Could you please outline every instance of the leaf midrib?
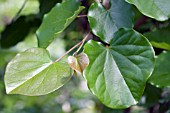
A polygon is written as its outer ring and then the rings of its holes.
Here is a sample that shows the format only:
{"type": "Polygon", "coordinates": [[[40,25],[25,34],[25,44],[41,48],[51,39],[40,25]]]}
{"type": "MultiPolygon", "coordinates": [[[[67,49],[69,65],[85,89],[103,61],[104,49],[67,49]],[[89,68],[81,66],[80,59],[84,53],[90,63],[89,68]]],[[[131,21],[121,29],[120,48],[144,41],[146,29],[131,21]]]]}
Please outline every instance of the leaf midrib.
{"type": "Polygon", "coordinates": [[[14,88],[7,93],[9,93],[13,91],[17,88],[25,83],[33,78],[38,74],[40,73],[47,68],[53,63],[50,62],[45,66],[43,63],[44,67],[42,70],[41,68],[40,70],[41,67],[42,68],[40,65],[40,68],[39,68],[37,68],[36,72],[37,70],[40,69],[39,71],[36,73],[30,78],[24,81],[20,84],[19,84],[14,88]]]}
{"type": "Polygon", "coordinates": [[[115,64],[119,70],[119,71],[121,75],[121,76],[126,84],[126,86],[130,92],[131,95],[135,101],[136,101],[127,83],[123,75],[122,74],[122,73],[119,66],[118,66],[117,62],[114,58],[114,57],[111,52],[110,50],[106,51],[109,52],[109,53],[112,57],[115,62],[115,64]]]}

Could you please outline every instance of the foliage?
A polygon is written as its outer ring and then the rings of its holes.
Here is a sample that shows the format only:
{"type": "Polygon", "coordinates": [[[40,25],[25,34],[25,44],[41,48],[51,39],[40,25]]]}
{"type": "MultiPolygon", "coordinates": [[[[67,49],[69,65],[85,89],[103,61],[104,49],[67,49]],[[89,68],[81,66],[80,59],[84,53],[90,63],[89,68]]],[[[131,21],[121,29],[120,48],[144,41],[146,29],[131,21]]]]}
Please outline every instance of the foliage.
{"type": "Polygon", "coordinates": [[[61,4],[57,4],[49,13],[45,15],[41,26],[40,27],[37,31],[36,34],[37,34],[39,47],[43,47],[46,48],[54,39],[52,38],[54,38],[66,28],[77,16],[84,7],[79,5],[81,3],[74,0],[67,0],[61,4]]]}
{"type": "MultiPolygon", "coordinates": [[[[77,113],[79,109],[87,104],[75,105],[79,98],[84,100],[91,105],[87,110],[81,112],[121,113],[126,112],[126,113],[147,112],[151,113],[164,112],[168,113],[170,110],[170,92],[169,88],[170,73],[169,69],[170,65],[168,61],[170,54],[169,28],[170,8],[168,0],[105,0],[101,1],[81,0],[49,0],[49,3],[45,0],[35,0],[39,5],[39,10],[35,11],[28,11],[24,10],[27,5],[32,0],[26,0],[19,11],[13,17],[9,17],[11,21],[6,25],[1,27],[0,50],[0,67],[1,73],[4,73],[4,82],[0,81],[0,89],[4,91],[4,85],[7,94],[18,94],[25,95],[22,100],[27,101],[33,99],[26,104],[24,109],[29,108],[29,103],[34,104],[37,102],[36,98],[43,102],[35,105],[39,107],[45,106],[50,108],[59,105],[51,112],[73,112],[77,113]],[[59,99],[55,104],[46,105],[45,101],[52,100],[54,98],[59,99]],[[63,53],[59,50],[65,51],[65,47],[70,48],[67,52],[63,53]],[[85,84],[80,89],[81,83],[86,83],[89,90],[82,88],[88,88],[85,84]],[[66,100],[60,99],[61,95],[67,96],[66,100]],[[67,83],[69,84],[60,89],[58,89],[67,83]],[[67,61],[67,54],[74,54],[69,56],[67,61]],[[41,96],[39,97],[25,97],[27,96],[41,96]],[[70,93],[65,94],[65,90],[70,93]],[[6,64],[6,70],[3,69],[6,64]],[[71,75],[76,75],[76,78],[71,75]],[[90,90],[93,94],[89,93],[90,90]],[[62,41],[67,45],[64,45],[62,41]],[[74,43],[79,41],[79,43],[74,43]]],[[[5,103],[0,106],[6,106],[6,101],[10,109],[9,111],[4,108],[1,112],[11,112],[13,108],[11,102],[17,102],[22,96],[12,98],[2,92],[0,98],[5,103]]],[[[46,112],[45,110],[39,111],[32,109],[33,111],[25,110],[20,112],[46,112]]],[[[8,1],[0,1],[0,3],[10,3],[8,1]]]]}
{"type": "Polygon", "coordinates": [[[122,0],[116,1],[118,0],[112,0],[111,3],[110,9],[108,9],[108,10],[104,8],[101,3],[96,3],[92,4],[88,11],[88,18],[91,28],[93,32],[96,36],[100,37],[100,39],[108,43],[109,43],[114,36],[114,33],[120,28],[124,27],[128,28],[132,28],[133,26],[133,11],[131,10],[131,6],[127,3],[122,0]],[[102,28],[103,26],[103,29],[99,29],[102,28]]]}
{"type": "Polygon", "coordinates": [[[123,108],[128,107],[137,103],[139,100],[143,92],[145,85],[147,79],[152,71],[154,64],[154,56],[153,51],[151,46],[144,37],[132,30],[126,29],[120,29],[119,31],[115,33],[114,38],[112,38],[110,45],[111,46],[105,47],[103,45],[93,41],[88,42],[85,46],[84,51],[89,57],[90,63],[88,67],[86,68],[85,73],[85,77],[87,81],[89,87],[92,92],[106,105],[112,108],[123,108]],[[100,67],[95,72],[94,69],[98,67],[100,67]]]}
{"type": "Polygon", "coordinates": [[[135,5],[140,11],[142,13],[145,15],[160,21],[164,21],[168,19],[169,17],[170,19],[170,9],[169,7],[170,1],[166,0],[149,0],[146,4],[146,1],[144,0],[125,0],[128,2],[135,5]]]}

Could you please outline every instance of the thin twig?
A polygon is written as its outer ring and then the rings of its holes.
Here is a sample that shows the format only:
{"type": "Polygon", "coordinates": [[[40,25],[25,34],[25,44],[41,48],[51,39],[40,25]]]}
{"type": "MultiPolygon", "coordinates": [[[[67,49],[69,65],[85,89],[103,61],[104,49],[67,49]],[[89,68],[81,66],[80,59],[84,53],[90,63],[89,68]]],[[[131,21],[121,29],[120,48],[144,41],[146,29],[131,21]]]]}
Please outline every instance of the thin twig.
{"type": "Polygon", "coordinates": [[[78,15],[77,18],[87,17],[87,15],[78,15]]]}
{"type": "Polygon", "coordinates": [[[90,34],[90,31],[84,38],[81,42],[82,42],[80,46],[77,50],[76,53],[78,53],[84,44],[84,43],[87,39],[90,34]]]}
{"type": "Polygon", "coordinates": [[[83,39],[82,41],[78,43],[70,49],[64,54],[59,58],[53,62],[58,62],[60,60],[69,53],[79,46],[80,46],[79,49],[78,50],[82,49],[80,47],[82,47],[82,46],[87,39],[90,34],[90,31],[83,39]]]}
{"type": "Polygon", "coordinates": [[[18,12],[16,14],[14,18],[13,17],[13,21],[15,21],[17,19],[24,8],[27,2],[27,0],[25,0],[18,12]]]}
{"type": "Polygon", "coordinates": [[[142,16],[144,17],[140,18],[134,26],[134,29],[137,29],[142,25],[146,23],[148,18],[146,16],[142,16]]]}

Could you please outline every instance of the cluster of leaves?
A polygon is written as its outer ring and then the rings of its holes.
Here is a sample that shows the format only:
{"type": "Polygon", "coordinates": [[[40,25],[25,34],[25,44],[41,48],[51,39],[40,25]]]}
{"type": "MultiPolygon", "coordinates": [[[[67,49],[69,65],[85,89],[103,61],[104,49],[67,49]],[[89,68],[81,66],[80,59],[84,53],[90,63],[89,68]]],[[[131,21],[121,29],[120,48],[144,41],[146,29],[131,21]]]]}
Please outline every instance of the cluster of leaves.
{"type": "MultiPolygon", "coordinates": [[[[92,32],[99,40],[89,40],[84,46],[84,53],[69,57],[68,64],[65,59],[61,60],[51,61],[49,52],[46,49],[54,39],[70,25],[76,18],[82,10],[87,7],[81,6],[81,1],[75,0],[65,0],[64,2],[56,4],[49,13],[45,14],[50,9],[44,10],[46,11],[41,10],[40,17],[44,15],[42,23],[38,30],[36,32],[38,40],[38,48],[31,48],[23,52],[19,53],[8,63],[5,74],[5,80],[6,92],[9,94],[19,94],[33,96],[48,94],[56,90],[65,84],[71,77],[73,70],[81,72],[86,80],[90,90],[102,103],[111,108],[120,109],[129,107],[138,103],[142,97],[146,84],[150,83],[152,85],[158,87],[166,87],[170,86],[169,79],[170,81],[169,62],[166,61],[170,56],[170,43],[168,37],[169,31],[168,29],[156,30],[152,32],[141,34],[134,29],[134,15],[132,3],[135,5],[143,15],[153,18],[159,21],[164,21],[170,18],[169,14],[170,10],[168,6],[170,2],[166,0],[150,0],[146,6],[146,1],[142,0],[110,0],[109,5],[103,4],[99,2],[92,3],[88,11],[87,18],[92,32]],[[155,53],[153,47],[167,50],[164,51],[155,58],[155,53]],[[72,69],[68,66],[72,66],[72,69]]],[[[17,42],[22,40],[28,33],[29,29],[24,29],[25,32],[21,35],[16,42],[12,41],[9,45],[5,44],[15,36],[16,32],[12,33],[10,37],[5,37],[9,30],[16,26],[16,24],[21,24],[25,26],[35,25],[31,20],[24,24],[25,17],[19,17],[15,23],[7,27],[6,30],[2,33],[1,42],[2,47],[8,47],[16,44],[17,42]]],[[[83,40],[79,45],[81,48],[85,41],[85,40],[83,40]]],[[[145,93],[146,97],[150,94],[145,93]]],[[[24,28],[22,25],[21,30],[24,28]]],[[[79,52],[80,48],[76,51],[79,52]]]]}

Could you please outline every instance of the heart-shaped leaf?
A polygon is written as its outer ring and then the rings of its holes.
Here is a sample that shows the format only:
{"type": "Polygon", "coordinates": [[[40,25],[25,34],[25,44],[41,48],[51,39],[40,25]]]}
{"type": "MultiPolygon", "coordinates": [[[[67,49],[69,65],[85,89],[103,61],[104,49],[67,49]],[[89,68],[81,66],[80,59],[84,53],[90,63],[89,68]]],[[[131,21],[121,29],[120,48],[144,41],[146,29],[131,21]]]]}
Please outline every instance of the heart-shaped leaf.
{"type": "Polygon", "coordinates": [[[156,64],[153,72],[150,78],[149,77],[149,82],[153,85],[157,87],[169,87],[170,85],[170,65],[169,61],[166,60],[169,59],[170,59],[170,51],[164,51],[164,52],[157,56],[156,60],[156,64]]]}
{"type": "Polygon", "coordinates": [[[76,58],[77,57],[71,56],[69,56],[68,59],[68,63],[70,67],[74,70],[74,75],[78,76],[77,75],[77,72],[81,72],[81,70],[78,62],[76,58]]]}
{"type": "Polygon", "coordinates": [[[61,3],[56,4],[56,5],[49,13],[44,16],[42,24],[38,30],[37,29],[36,35],[37,33],[39,47],[41,47],[46,48],[57,36],[59,34],[71,23],[84,8],[83,6],[80,6],[80,4],[79,0],[65,0],[64,2],[60,4],[61,3]]]}
{"type": "Polygon", "coordinates": [[[85,77],[87,81],[89,89],[91,90],[93,94],[97,96],[106,106],[113,108],[126,108],[137,103],[140,99],[143,93],[145,86],[146,82],[150,75],[153,70],[154,64],[154,52],[152,47],[148,40],[140,34],[133,30],[129,29],[120,29],[119,31],[115,33],[115,35],[110,44],[110,46],[106,46],[106,47],[100,43],[90,40],[85,46],[84,51],[88,56],[90,61],[89,66],[85,69],[84,74],[85,77]]]}
{"type": "Polygon", "coordinates": [[[130,3],[135,5],[139,10],[142,13],[147,16],[155,19],[160,21],[164,21],[168,19],[169,17],[170,19],[170,0],[124,0],[130,3]]]}
{"type": "Polygon", "coordinates": [[[111,0],[111,5],[109,10],[106,10],[100,3],[96,3],[92,4],[88,12],[88,18],[92,31],[96,36],[100,37],[100,39],[107,43],[109,43],[111,39],[112,39],[114,34],[118,29],[123,27],[132,28],[133,26],[133,11],[131,9],[131,5],[127,3],[123,0],[111,0]]]}
{"type": "Polygon", "coordinates": [[[75,56],[69,56],[68,59],[68,63],[71,68],[77,72],[82,73],[83,73],[84,69],[88,66],[89,62],[88,56],[84,53],[80,53],[79,55],[74,57],[75,56]]]}
{"type": "Polygon", "coordinates": [[[42,95],[47,94],[54,91],[62,86],[70,79],[71,75],[71,70],[67,63],[68,62],[61,62],[63,61],[57,62],[52,62],[52,61],[47,50],[39,48],[31,48],[33,49],[29,49],[24,52],[18,54],[11,60],[7,66],[5,74],[5,80],[6,92],[9,94],[20,94],[32,96],[38,95],[42,95]]]}

